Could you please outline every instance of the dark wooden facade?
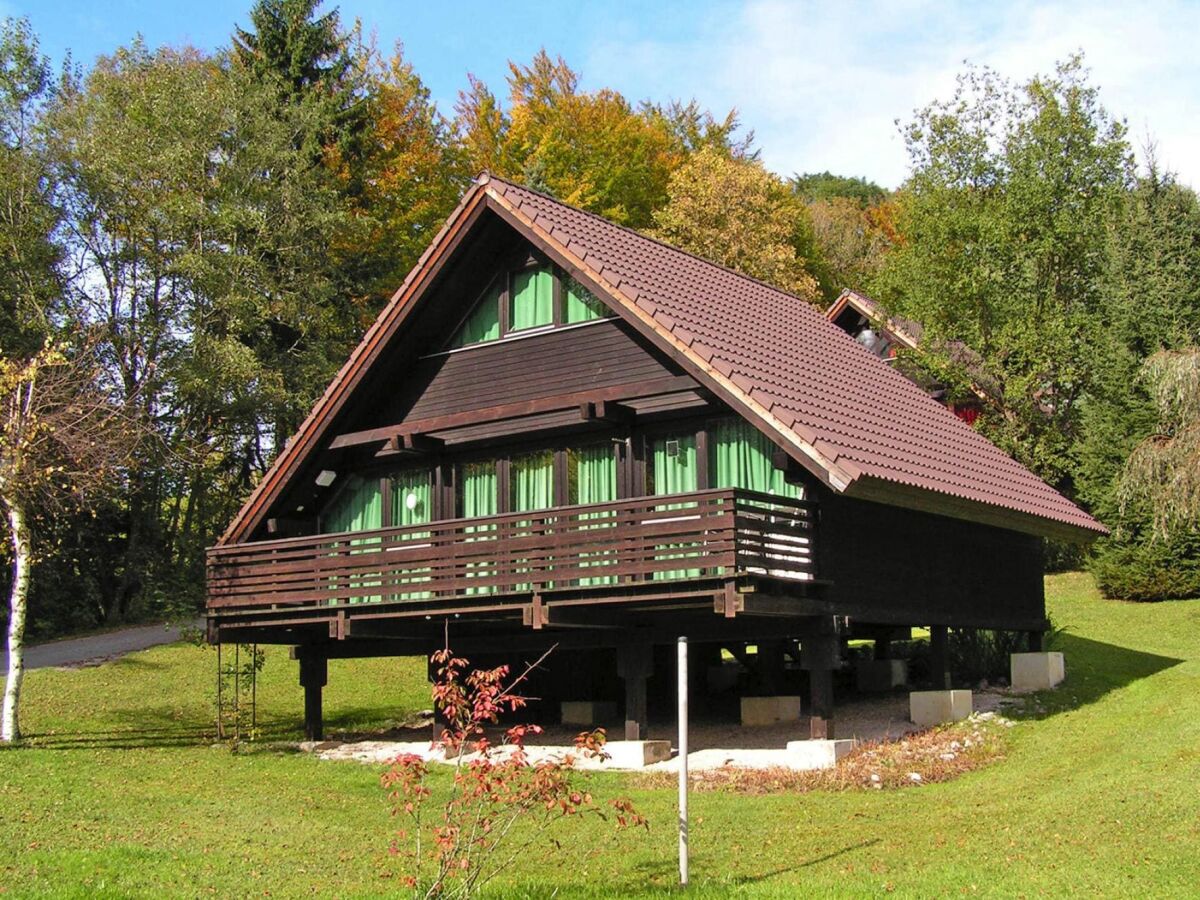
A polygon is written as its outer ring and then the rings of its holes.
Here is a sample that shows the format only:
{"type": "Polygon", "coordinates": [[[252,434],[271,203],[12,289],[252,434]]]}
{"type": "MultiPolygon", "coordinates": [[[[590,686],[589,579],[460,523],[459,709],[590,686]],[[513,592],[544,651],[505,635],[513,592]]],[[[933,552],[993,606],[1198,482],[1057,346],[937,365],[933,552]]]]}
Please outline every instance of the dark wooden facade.
{"type": "Polygon", "coordinates": [[[555,303],[568,277],[503,220],[479,213],[393,342],[375,352],[361,386],[332,419],[328,440],[294,464],[277,499],[258,511],[245,537],[213,548],[209,555],[209,638],[218,641],[295,644],[309,698],[310,733],[319,736],[319,695],[329,657],[429,653],[449,636],[454,649],[467,655],[530,654],[551,644],[608,654],[626,683],[627,733],[636,736],[645,718],[645,680],[652,672],[653,647],[682,635],[716,646],[803,644],[808,663],[814,735],[831,733],[831,679],[840,639],[909,625],[1043,630],[1041,539],[1013,531],[837,495],[777,445],[771,459],[783,482],[802,489],[803,500],[717,484],[709,463],[714,424],[740,415],[680,364],[615,316],[571,324],[556,319],[550,326],[460,349],[446,350],[449,339],[500,272],[530,264],[555,271],[555,303]],[[570,504],[565,454],[581,444],[610,447],[616,467],[616,499],[579,506],[570,504]],[[553,504],[536,510],[506,509],[512,460],[532,450],[555,454],[553,504]],[[382,484],[381,527],[331,534],[322,519],[352,476],[382,484]],[[654,492],[650,447],[661,435],[683,435],[695,445],[695,486],[679,492],[654,492]],[[390,522],[392,473],[415,467],[429,473],[431,520],[406,526],[390,522]],[[463,465],[481,458],[495,464],[498,498],[494,514],[464,517],[458,482],[463,465]]]}

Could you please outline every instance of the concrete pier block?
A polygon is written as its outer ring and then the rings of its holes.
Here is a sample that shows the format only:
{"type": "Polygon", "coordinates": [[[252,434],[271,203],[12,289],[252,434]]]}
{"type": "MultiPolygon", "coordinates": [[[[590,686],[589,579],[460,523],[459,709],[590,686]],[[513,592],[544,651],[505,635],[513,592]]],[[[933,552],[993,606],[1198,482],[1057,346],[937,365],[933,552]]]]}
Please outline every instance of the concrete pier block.
{"type": "Polygon", "coordinates": [[[919,691],[910,693],[910,719],[916,726],[927,727],[960,720],[969,717],[973,710],[971,690],[946,690],[944,691],[919,691]]]}
{"type": "Polygon", "coordinates": [[[1011,654],[1011,686],[1016,691],[1033,691],[1052,689],[1065,679],[1065,666],[1064,657],[1061,652],[1028,652],[1011,654]]]}
{"type": "Polygon", "coordinates": [[[741,722],[743,726],[768,725],[788,721],[799,721],[801,711],[801,698],[797,696],[768,696],[764,697],[741,697],[741,722]]]}
{"type": "Polygon", "coordinates": [[[801,740],[788,742],[786,747],[789,758],[789,767],[799,769],[823,769],[832,768],[840,758],[853,749],[857,742],[849,739],[839,740],[801,740]]]}
{"type": "Polygon", "coordinates": [[[617,706],[615,702],[590,701],[562,701],[560,721],[565,725],[594,725],[608,723],[614,723],[618,721],[617,706]]]}
{"type": "Polygon", "coordinates": [[[642,741],[608,741],[603,748],[610,758],[603,763],[604,767],[631,769],[643,768],[648,765],[670,759],[672,750],[670,741],[660,740],[646,740],[642,741]]]}
{"type": "Polygon", "coordinates": [[[908,665],[906,660],[896,659],[884,659],[882,660],[858,660],[856,664],[856,685],[859,692],[886,692],[905,685],[908,680],[908,665]]]}

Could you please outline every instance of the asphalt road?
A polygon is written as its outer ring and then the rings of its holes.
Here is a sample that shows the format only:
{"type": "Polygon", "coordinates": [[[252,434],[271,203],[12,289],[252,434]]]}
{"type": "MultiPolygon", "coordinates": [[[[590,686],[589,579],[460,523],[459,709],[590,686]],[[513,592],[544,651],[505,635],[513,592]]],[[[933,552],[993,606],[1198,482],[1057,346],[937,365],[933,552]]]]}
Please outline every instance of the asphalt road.
{"type": "MultiPolygon", "coordinates": [[[[182,627],[177,624],[168,625],[158,624],[132,627],[89,636],[27,645],[25,649],[24,660],[27,669],[96,663],[155,646],[174,642],[180,639],[182,627]]],[[[0,650],[0,674],[7,670],[8,656],[6,647],[0,650]]],[[[199,628],[202,621],[198,619],[192,624],[199,628]]]]}

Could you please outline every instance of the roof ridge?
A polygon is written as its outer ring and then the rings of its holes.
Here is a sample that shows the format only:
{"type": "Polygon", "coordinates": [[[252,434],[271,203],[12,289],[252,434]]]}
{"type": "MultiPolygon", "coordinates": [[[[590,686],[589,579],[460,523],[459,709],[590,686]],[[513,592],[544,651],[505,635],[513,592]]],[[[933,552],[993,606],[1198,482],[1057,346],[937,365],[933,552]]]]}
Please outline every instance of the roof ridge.
{"type": "MultiPolygon", "coordinates": [[[[655,244],[673,253],[690,258],[786,297],[796,300],[820,314],[820,310],[812,303],[799,296],[763,280],[726,266],[627,226],[612,221],[596,213],[571,204],[544,192],[485,171],[481,173],[480,178],[486,176],[488,181],[496,181],[513,188],[528,192],[565,208],[596,220],[608,227],[626,232],[638,238],[655,244]]],[[[487,180],[479,183],[487,185],[487,180]]]]}

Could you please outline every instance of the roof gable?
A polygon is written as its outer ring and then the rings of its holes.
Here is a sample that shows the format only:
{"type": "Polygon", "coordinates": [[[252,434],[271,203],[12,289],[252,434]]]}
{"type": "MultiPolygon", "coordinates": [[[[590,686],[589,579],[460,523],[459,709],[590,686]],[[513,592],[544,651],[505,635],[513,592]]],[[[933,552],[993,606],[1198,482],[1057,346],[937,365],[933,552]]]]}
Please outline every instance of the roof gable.
{"type": "Polygon", "coordinates": [[[318,450],[332,421],[442,264],[484,208],[490,208],[699,381],[773,437],[798,461],[835,491],[1035,533],[1077,537],[1104,532],[1101,525],[970,428],[798,298],[505,180],[484,176],[476,182],[227,530],[221,543],[242,540],[251,533],[307,455],[318,450]]]}

